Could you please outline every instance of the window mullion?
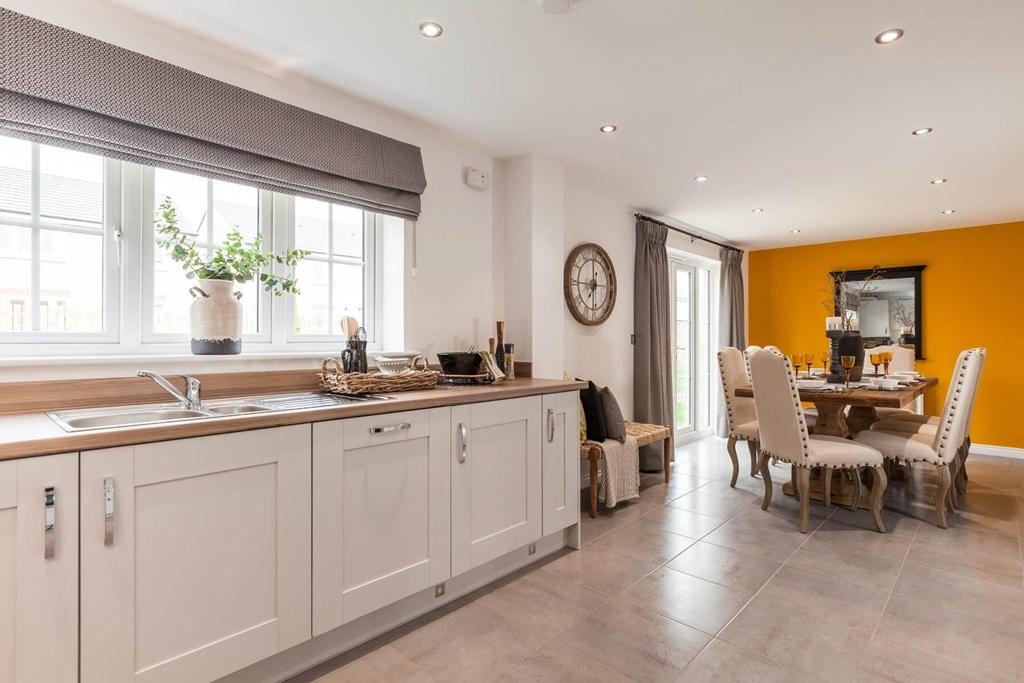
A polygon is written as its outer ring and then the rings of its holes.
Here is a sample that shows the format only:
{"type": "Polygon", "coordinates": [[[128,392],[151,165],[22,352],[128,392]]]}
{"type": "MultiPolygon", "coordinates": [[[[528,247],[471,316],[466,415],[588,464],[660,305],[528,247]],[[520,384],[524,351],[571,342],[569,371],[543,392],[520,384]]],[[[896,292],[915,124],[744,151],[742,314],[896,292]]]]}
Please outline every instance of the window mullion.
{"type": "Polygon", "coordinates": [[[328,222],[327,226],[328,236],[327,264],[328,278],[328,308],[327,329],[325,334],[329,335],[333,333],[334,307],[334,290],[333,281],[334,277],[333,262],[334,251],[333,246],[333,204],[328,204],[328,222]]]}
{"type": "Polygon", "coordinates": [[[31,148],[30,210],[32,223],[31,242],[32,261],[31,266],[31,331],[36,332],[41,331],[41,234],[39,225],[40,221],[40,151],[38,143],[32,143],[31,148]]]}

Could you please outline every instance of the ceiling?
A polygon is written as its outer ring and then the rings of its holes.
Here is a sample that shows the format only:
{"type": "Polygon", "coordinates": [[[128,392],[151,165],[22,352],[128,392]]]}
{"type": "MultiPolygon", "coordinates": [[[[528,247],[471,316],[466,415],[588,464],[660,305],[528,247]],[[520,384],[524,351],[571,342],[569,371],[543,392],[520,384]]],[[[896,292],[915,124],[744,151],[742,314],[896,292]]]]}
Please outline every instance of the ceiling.
{"type": "Polygon", "coordinates": [[[209,38],[267,56],[287,68],[431,123],[497,156],[535,152],[564,161],[574,177],[633,207],[673,218],[746,246],[763,247],[1024,220],[1024,39],[1024,3],[1019,0],[865,0],[853,3],[810,0],[585,0],[565,14],[547,15],[525,0],[217,0],[116,0],[120,4],[209,38]],[[893,26],[905,29],[905,38],[888,46],[876,46],[873,36],[893,26]],[[435,41],[422,38],[416,28],[427,19],[442,23],[445,34],[435,41]],[[620,127],[610,136],[597,131],[606,122],[620,127]],[[933,134],[914,137],[912,129],[933,126],[933,134]],[[936,177],[949,178],[943,186],[928,183],[936,177]]]}

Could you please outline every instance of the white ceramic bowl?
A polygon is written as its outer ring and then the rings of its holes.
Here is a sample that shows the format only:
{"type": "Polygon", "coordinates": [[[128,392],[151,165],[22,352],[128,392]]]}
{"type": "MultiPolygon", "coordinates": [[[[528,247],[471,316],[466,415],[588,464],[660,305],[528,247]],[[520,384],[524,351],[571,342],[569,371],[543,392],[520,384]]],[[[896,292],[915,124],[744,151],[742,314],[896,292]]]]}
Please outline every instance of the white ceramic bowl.
{"type": "Polygon", "coordinates": [[[392,375],[399,374],[409,368],[412,357],[386,358],[378,355],[375,359],[378,370],[385,375],[392,375]]]}
{"type": "Polygon", "coordinates": [[[898,379],[884,378],[880,379],[878,383],[881,388],[888,390],[895,390],[899,388],[899,383],[900,383],[898,379]]]}

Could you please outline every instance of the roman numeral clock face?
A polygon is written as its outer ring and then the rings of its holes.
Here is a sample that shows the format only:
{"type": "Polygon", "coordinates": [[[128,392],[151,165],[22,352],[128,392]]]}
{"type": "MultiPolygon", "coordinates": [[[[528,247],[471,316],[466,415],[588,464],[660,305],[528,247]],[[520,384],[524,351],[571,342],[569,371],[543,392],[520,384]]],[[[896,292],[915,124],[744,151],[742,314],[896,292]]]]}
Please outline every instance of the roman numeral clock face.
{"type": "Polygon", "coordinates": [[[614,268],[610,258],[605,250],[596,244],[588,243],[576,246],[567,258],[564,271],[564,293],[567,305],[574,318],[583,325],[593,326],[601,324],[608,318],[614,307],[617,287],[614,268]]]}

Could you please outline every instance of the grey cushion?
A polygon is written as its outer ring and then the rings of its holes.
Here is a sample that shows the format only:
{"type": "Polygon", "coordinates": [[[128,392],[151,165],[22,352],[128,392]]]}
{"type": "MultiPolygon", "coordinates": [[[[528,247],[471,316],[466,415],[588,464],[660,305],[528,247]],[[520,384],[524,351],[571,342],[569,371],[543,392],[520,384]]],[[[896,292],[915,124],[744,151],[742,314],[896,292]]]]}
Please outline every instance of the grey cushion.
{"type": "Polygon", "coordinates": [[[625,428],[625,422],[619,404],[608,387],[605,387],[600,390],[600,396],[605,427],[606,438],[614,440],[624,444],[626,435],[625,428]]]}

